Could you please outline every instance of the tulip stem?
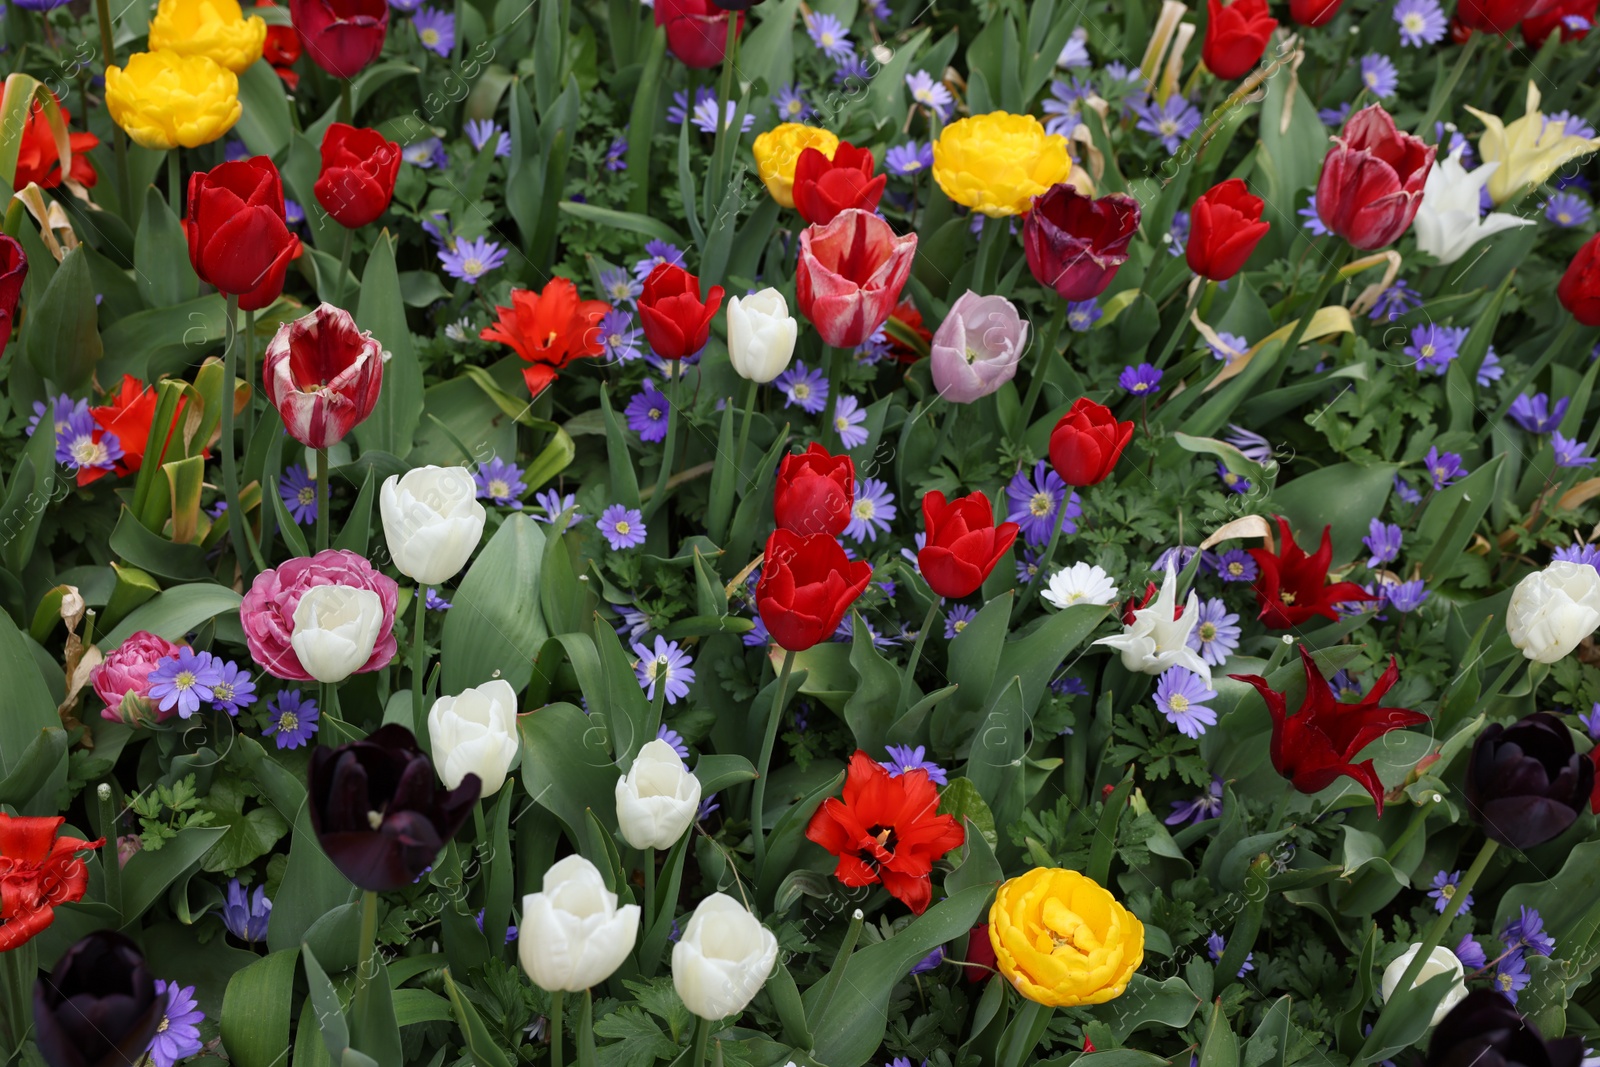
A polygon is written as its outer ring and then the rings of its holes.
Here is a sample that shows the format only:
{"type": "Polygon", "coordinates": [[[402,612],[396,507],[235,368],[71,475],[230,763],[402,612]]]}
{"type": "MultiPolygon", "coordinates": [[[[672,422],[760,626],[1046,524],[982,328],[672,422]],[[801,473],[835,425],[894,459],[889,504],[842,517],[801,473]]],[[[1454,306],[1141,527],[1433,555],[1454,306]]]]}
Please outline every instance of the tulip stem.
{"type": "Polygon", "coordinates": [[[745,408],[743,414],[736,452],[734,458],[737,473],[742,481],[742,464],[746,447],[748,443],[753,414],[758,398],[758,383],[752,379],[748,384],[745,408]]]}
{"type": "Polygon", "coordinates": [[[1186,333],[1191,318],[1205,292],[1207,282],[1197,278],[1198,283],[1191,286],[1191,292],[1188,297],[1181,317],[1167,338],[1159,356],[1154,362],[1156,369],[1164,369],[1168,360],[1180,341],[1186,333]]]}
{"type": "MultiPolygon", "coordinates": [[[[124,218],[132,229],[138,216],[132,201],[127,155],[126,136],[122,128],[113,122],[112,133],[118,196],[124,218]]],[[[110,11],[109,0],[96,0],[96,12],[100,35],[103,68],[111,65],[115,62],[114,33],[114,20],[110,11]]],[[[169,205],[181,218],[182,212],[178,205],[169,205]]]]}
{"type": "Polygon", "coordinates": [[[895,709],[897,716],[903,714],[907,708],[913,685],[913,678],[929,633],[937,623],[941,608],[941,598],[935,595],[915,640],[909,660],[902,676],[899,699],[895,709]]]}
{"type": "Polygon", "coordinates": [[[557,989],[550,993],[550,1003],[549,1033],[550,1041],[550,1067],[562,1067],[563,1049],[563,1012],[564,990],[557,989]]]}
{"type": "Polygon", "coordinates": [[[1046,574],[1063,530],[1066,516],[1066,507],[1070,500],[1071,487],[1064,487],[1062,499],[1057,505],[1056,522],[1044,553],[1038,560],[1036,571],[1024,588],[1017,610],[1019,621],[1029,605],[1035,591],[1046,574]]]}
{"type": "Polygon", "coordinates": [[[183,216],[180,149],[176,147],[168,150],[166,161],[168,195],[171,202],[170,207],[176,215],[183,216]]]}
{"type": "Polygon", "coordinates": [[[244,314],[244,379],[250,391],[244,411],[244,435],[247,456],[254,433],[255,359],[254,347],[255,312],[247,309],[244,314]]]}
{"type": "MultiPolygon", "coordinates": [[[[413,632],[413,648],[411,697],[414,735],[419,738],[425,736],[427,717],[423,707],[424,698],[423,685],[426,662],[425,628],[426,610],[426,588],[419,583],[417,588],[413,632]]],[[[480,822],[479,831],[482,838],[481,811],[479,817],[480,822]]]]}
{"type": "Polygon", "coordinates": [[[1038,354],[1035,361],[1035,366],[1022,407],[1022,426],[1024,430],[1030,425],[1034,408],[1042,390],[1050,358],[1061,339],[1068,312],[1068,303],[1063,300],[1058,300],[1051,315],[1046,336],[1042,338],[1035,336],[1035,342],[1038,346],[1038,354]]]}
{"type": "Polygon", "coordinates": [[[253,557],[247,539],[247,521],[241,504],[234,429],[234,387],[236,372],[236,321],[238,297],[230,294],[226,301],[226,338],[224,356],[224,378],[222,387],[219,442],[225,499],[227,504],[228,528],[237,566],[241,574],[246,574],[253,557]]]}
{"type": "Polygon", "coordinates": [[[710,1021],[696,1015],[694,1035],[694,1047],[693,1060],[695,1067],[704,1067],[706,1061],[710,1030],[710,1021]]]}
{"type": "Polygon", "coordinates": [[[353,107],[351,81],[347,78],[342,78],[338,81],[340,85],[340,98],[338,108],[338,121],[348,124],[352,121],[353,113],[353,107]]]}
{"type": "Polygon", "coordinates": [[[1527,661],[1523,656],[1514,653],[1510,661],[1490,685],[1480,696],[1477,703],[1480,707],[1487,707],[1488,703],[1498,698],[1509,683],[1512,677],[1527,661]]]}
{"type": "Polygon", "coordinates": [[[685,422],[681,414],[682,379],[683,365],[679,360],[668,361],[670,367],[668,424],[661,464],[656,483],[649,500],[644,506],[644,517],[647,521],[663,504],[667,496],[667,486],[676,461],[678,435],[685,422]]]}
{"type": "Polygon", "coordinates": [[[100,857],[106,901],[120,913],[122,906],[122,895],[120,881],[120,863],[119,836],[117,832],[117,816],[113,788],[108,781],[99,787],[98,794],[100,833],[108,843],[101,848],[100,857]]]}
{"type": "Polygon", "coordinates": [[[833,964],[821,982],[822,988],[814,1010],[807,1014],[812,1021],[824,1018],[842,978],[845,967],[854,950],[864,923],[864,912],[858,907],[853,913],[846,933],[841,943],[833,964]]]}
{"type": "Polygon", "coordinates": [[[333,287],[334,303],[338,306],[343,307],[346,293],[346,278],[349,272],[352,255],[353,241],[353,231],[349,227],[344,229],[338,273],[333,287]]]}
{"type": "Polygon", "coordinates": [[[1002,218],[993,218],[985,216],[981,225],[973,276],[973,290],[981,296],[990,294],[994,287],[998,264],[1001,257],[1000,247],[1002,231],[1009,233],[1009,221],[1002,218]]]}
{"type": "Polygon", "coordinates": [[[317,469],[315,478],[317,505],[317,552],[325,551],[329,546],[330,475],[328,449],[319,447],[316,451],[317,457],[317,469]]]}
{"type": "Polygon", "coordinates": [[[1291,358],[1308,331],[1312,319],[1336,284],[1340,271],[1350,256],[1351,247],[1342,241],[1331,255],[1313,293],[1313,298],[1307,307],[1296,319],[1287,342],[1280,351],[1283,359],[1291,358]]]}
{"type": "Polygon", "coordinates": [[[725,49],[722,66],[720,91],[717,106],[719,111],[714,140],[710,179],[707,184],[704,216],[709,222],[720,207],[725,193],[729,126],[731,122],[726,112],[732,93],[733,76],[737,61],[739,17],[737,12],[724,12],[727,24],[725,49]]]}
{"type": "Polygon", "coordinates": [[[362,893],[360,936],[358,943],[358,960],[351,1005],[350,1017],[358,1027],[363,1027],[367,1012],[367,1003],[371,984],[379,978],[380,970],[376,956],[376,943],[378,896],[375,891],[367,890],[362,893]]]}
{"type": "Polygon", "coordinates": [[[1464,44],[1455,64],[1443,84],[1439,86],[1433,95],[1427,111],[1416,130],[1416,135],[1428,143],[1434,143],[1432,129],[1438,116],[1458,85],[1479,46],[1483,33],[1474,32],[1464,44]]]}
{"type": "Polygon", "coordinates": [[[754,865],[759,878],[765,852],[763,821],[765,789],[770,776],[769,768],[795,657],[795,651],[786,650],[774,690],[758,766],[758,777],[755,781],[751,809],[751,830],[754,852],[754,865]]]}

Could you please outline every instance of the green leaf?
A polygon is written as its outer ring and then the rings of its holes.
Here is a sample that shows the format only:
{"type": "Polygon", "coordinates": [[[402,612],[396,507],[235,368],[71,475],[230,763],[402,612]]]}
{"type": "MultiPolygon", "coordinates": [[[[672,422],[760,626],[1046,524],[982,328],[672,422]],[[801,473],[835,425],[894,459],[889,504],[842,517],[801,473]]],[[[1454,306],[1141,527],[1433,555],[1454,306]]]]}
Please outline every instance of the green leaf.
{"type": "MultiPolygon", "coordinates": [[[[67,750],[68,738],[66,732],[59,727],[43,727],[22,752],[20,758],[0,782],[0,803],[19,808],[28,808],[52,777],[56,776],[67,750]]],[[[44,804],[53,807],[55,803],[54,796],[41,798],[44,804]]]]}
{"type": "Polygon", "coordinates": [[[238,94],[243,110],[233,132],[243,140],[251,155],[263,155],[276,158],[289,146],[295,127],[283,82],[274,69],[267,63],[252,63],[238,78],[238,94]]]}
{"type": "Polygon", "coordinates": [[[756,769],[745,757],[734,754],[705,754],[700,757],[693,770],[695,777],[700,781],[703,796],[709,796],[734,785],[755,780],[758,776],[756,769]]]}
{"type": "Polygon", "coordinates": [[[243,1067],[280,1067],[289,1039],[291,1006],[294,989],[294,970],[300,954],[295,948],[272,953],[234,973],[227,986],[220,1019],[222,1041],[231,1062],[243,1067]]]}
{"type": "Polygon", "coordinates": [[[610,209],[587,203],[570,200],[560,200],[559,205],[560,210],[590,222],[597,223],[609,229],[631,232],[680,246],[684,244],[684,238],[664,222],[652,216],[610,209]]]}
{"type": "Polygon", "coordinates": [[[1238,1040],[1228,1023],[1220,999],[1214,1002],[1199,1055],[1199,1067],[1239,1067],[1239,1053],[1238,1040]]]}
{"type": "Polygon", "coordinates": [[[1187,1026],[1201,1003],[1181,977],[1173,976],[1159,983],[1141,973],[1134,973],[1123,995],[1091,1011],[1102,1021],[1109,1025],[1116,1040],[1125,1041],[1130,1034],[1145,1026],[1158,1025],[1176,1030],[1187,1026]]]}
{"type": "Polygon", "coordinates": [[[965,819],[980,833],[992,849],[998,847],[998,841],[995,817],[976,786],[969,778],[956,777],[940,790],[939,814],[949,814],[960,820],[965,819]]]}
{"type": "Polygon", "coordinates": [[[376,449],[403,456],[410,451],[421,416],[423,400],[423,375],[406,320],[406,312],[395,263],[394,239],[385,231],[376,242],[367,260],[355,317],[359,326],[373,334],[390,357],[384,364],[382,387],[373,414],[356,428],[355,435],[363,450],[376,449]]]}
{"type": "Polygon", "coordinates": [[[210,792],[198,805],[199,810],[211,812],[214,816],[209,826],[223,828],[226,832],[202,862],[202,869],[211,873],[225,872],[232,873],[267,854],[289,830],[289,823],[271,806],[258,806],[247,813],[242,812],[245,796],[236,784],[226,778],[219,778],[213,784],[210,792]]]}
{"type": "Polygon", "coordinates": [[[78,393],[87,386],[102,355],[102,340],[97,328],[98,311],[94,300],[95,290],[89,271],[87,251],[80,247],[66,253],[37,306],[29,308],[28,325],[23,337],[29,361],[38,374],[64,391],[78,393]]]}
{"type": "Polygon", "coordinates": [[[510,514],[470,567],[451,601],[456,606],[446,614],[441,636],[442,692],[457,693],[500,676],[516,690],[521,691],[532,677],[535,659],[548,634],[536,594],[546,538],[538,523],[525,514],[510,514]]]}
{"type": "Polygon", "coordinates": [[[103,649],[112,649],[134,633],[143,630],[151,632],[169,640],[176,640],[218,615],[237,613],[242,602],[240,595],[231,589],[216,584],[194,584],[172,588],[160,593],[128,614],[111,632],[96,640],[103,649]]]}
{"type": "Polygon", "coordinates": [[[329,1055],[335,1063],[345,1063],[344,1057],[350,1046],[350,1034],[343,1007],[336,991],[309,945],[302,945],[300,951],[308,983],[310,1000],[315,1012],[315,1020],[329,1055]]]}
{"type": "Polygon", "coordinates": [[[970,752],[965,767],[966,776],[988,804],[998,825],[1009,825],[1021,816],[1024,804],[1022,762],[1026,749],[1030,720],[1024,708],[1020,679],[1013,675],[1009,683],[987,709],[972,736],[970,752]]]}
{"type": "MultiPolygon", "coordinates": [[[[8,783],[22,769],[42,731],[61,727],[56,707],[26,638],[6,612],[0,612],[0,691],[6,694],[8,701],[7,712],[0,716],[0,772],[8,783]]],[[[54,814],[57,809],[54,794],[65,782],[64,770],[59,763],[33,791],[38,800],[23,807],[22,815],[54,814]]]]}
{"type": "Polygon", "coordinates": [[[447,994],[452,1008],[465,1040],[467,1053],[473,1062],[483,1067],[513,1067],[513,1063],[496,1044],[478,1012],[460,991],[448,969],[443,974],[447,994]]]}
{"type": "Polygon", "coordinates": [[[607,827],[615,824],[615,786],[620,773],[612,759],[605,725],[592,721],[575,705],[555,702],[518,718],[522,749],[521,777],[529,794],[540,805],[560,819],[576,843],[585,829],[585,812],[593,810],[607,827]]]}
{"type": "Polygon", "coordinates": [[[1291,1021],[1292,1002],[1290,996],[1282,996],[1275,1001],[1262,1018],[1255,1031],[1247,1041],[1245,1048],[1245,1062],[1260,1067],[1284,1067],[1288,1047],[1291,1021]]]}
{"type": "Polygon", "coordinates": [[[159,190],[151,187],[146,190],[146,204],[139,226],[134,248],[135,280],[140,294],[148,304],[158,307],[168,307],[192,300],[198,295],[199,283],[188,258],[187,243],[181,223],[159,190]]]}
{"type": "Polygon", "coordinates": [[[1383,463],[1367,466],[1346,462],[1321,468],[1278,486],[1273,496],[1274,507],[1291,522],[1298,543],[1313,553],[1325,526],[1331,526],[1334,565],[1339,565],[1359,554],[1371,517],[1381,513],[1391,491],[1398,464],[1383,463]]]}
{"type": "Polygon", "coordinates": [[[1494,498],[1495,481],[1506,458],[1503,452],[1479,467],[1466,478],[1433,494],[1417,526],[1416,543],[1429,546],[1420,575],[1429,581],[1449,571],[1476,531],[1494,498]]]}
{"type": "Polygon", "coordinates": [[[379,480],[375,471],[368,469],[356,500],[352,506],[332,546],[366,556],[369,549],[372,506],[379,480]]]}
{"type": "Polygon", "coordinates": [[[883,750],[887,733],[897,716],[901,677],[901,671],[880,654],[873,645],[873,638],[859,611],[855,609],[853,633],[849,661],[856,674],[856,686],[844,706],[843,715],[853,734],[856,747],[875,755],[883,750]]]}
{"type": "Polygon", "coordinates": [[[199,861],[227,832],[225,828],[190,826],[180,830],[157,851],[143,850],[134,854],[122,868],[122,925],[124,929],[132,928],[143,914],[182,874],[199,861]]]}

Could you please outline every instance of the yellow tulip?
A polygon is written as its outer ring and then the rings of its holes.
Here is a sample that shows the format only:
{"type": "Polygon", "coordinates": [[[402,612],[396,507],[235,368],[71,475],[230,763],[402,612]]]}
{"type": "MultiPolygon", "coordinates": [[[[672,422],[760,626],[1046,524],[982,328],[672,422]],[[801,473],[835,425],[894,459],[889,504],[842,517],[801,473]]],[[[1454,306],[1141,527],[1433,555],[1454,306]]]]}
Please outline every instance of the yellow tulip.
{"type": "Polygon", "coordinates": [[[839,144],[839,138],[828,130],[796,123],[785,123],[761,134],[754,140],[753,151],[761,178],[773,199],[783,207],[794,208],[793,182],[796,163],[801,152],[807,148],[816,148],[831,160],[839,144]]]}
{"type": "Polygon", "coordinates": [[[152,51],[168,51],[186,55],[204,55],[237,74],[242,72],[261,57],[267,29],[265,21],[259,16],[245,18],[237,0],[161,0],[149,30],[149,46],[152,51]]]}
{"type": "Polygon", "coordinates": [[[1479,153],[1485,164],[1498,163],[1486,186],[1493,201],[1498,206],[1516,198],[1542,184],[1566,162],[1588,154],[1600,147],[1600,140],[1567,134],[1565,120],[1550,121],[1539,111],[1540,93],[1535,84],[1529,81],[1524,116],[1507,124],[1498,117],[1467,107],[1486,127],[1479,143],[1479,153]]]}
{"type": "Polygon", "coordinates": [[[1029,212],[1033,198],[1067,179],[1072,169],[1064,136],[1049,134],[1033,116],[996,112],[955,121],[944,128],[933,147],[933,176],[948,198],[990,217],[1012,216],[1029,212]]]}
{"type": "Polygon", "coordinates": [[[114,121],[140,146],[156,149],[191,148],[215,141],[231,129],[241,115],[236,74],[205,56],[161,51],[132,54],[126,68],[111,66],[106,70],[106,101],[114,121]]]}
{"type": "Polygon", "coordinates": [[[1051,1007],[1074,1007],[1104,1003],[1121,995],[1143,959],[1143,925],[1105,889],[1075,870],[1038,868],[1002,884],[989,914],[989,931],[999,970],[1025,998],[1051,1007]]]}

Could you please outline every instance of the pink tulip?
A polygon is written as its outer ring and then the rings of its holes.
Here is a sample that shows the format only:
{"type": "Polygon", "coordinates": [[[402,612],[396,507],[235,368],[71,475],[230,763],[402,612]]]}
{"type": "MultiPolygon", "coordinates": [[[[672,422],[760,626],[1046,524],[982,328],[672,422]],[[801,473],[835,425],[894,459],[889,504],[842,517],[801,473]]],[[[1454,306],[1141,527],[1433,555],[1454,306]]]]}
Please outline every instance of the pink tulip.
{"type": "Polygon", "coordinates": [[[957,300],[932,339],[930,361],[933,382],[938,393],[945,400],[958,403],[971,403],[994,392],[1013,378],[1028,338],[1029,324],[1021,319],[1015,307],[1002,296],[981,296],[969,290],[957,300]]]}
{"type": "MultiPolygon", "coordinates": [[[[372,639],[372,652],[355,673],[373,672],[389,664],[398,649],[392,630],[398,598],[398,583],[376,570],[365,558],[349,550],[329,549],[310,557],[296,557],[257,576],[240,607],[241,619],[250,652],[256,663],[275,677],[295,681],[312,681],[315,676],[303,665],[292,641],[297,628],[296,610],[302,599],[313,589],[330,586],[375,594],[378,599],[378,618],[372,632],[348,635],[353,640],[372,639]]],[[[303,631],[306,620],[299,620],[303,631]]]]}
{"type": "Polygon", "coordinates": [[[150,684],[147,677],[165,660],[176,657],[182,647],[147,631],[138,631],[127,638],[91,672],[91,684],[97,695],[106,703],[101,715],[106,720],[137,725],[141,722],[160,721],[177,714],[176,706],[165,714],[156,713],[147,697],[150,684]]]}
{"type": "Polygon", "coordinates": [[[851,349],[867,340],[890,316],[908,279],[917,243],[916,234],[897,236],[885,220],[861,209],[846,209],[825,226],[812,225],[801,233],[796,282],[798,305],[828,345],[851,349]]]}
{"type": "Polygon", "coordinates": [[[340,441],[371,414],[380,391],[385,353],[371,334],[358,329],[349,312],[325,303],[307,315],[283,324],[264,352],[264,393],[280,414],[289,435],[306,447],[324,449],[340,441]]]}

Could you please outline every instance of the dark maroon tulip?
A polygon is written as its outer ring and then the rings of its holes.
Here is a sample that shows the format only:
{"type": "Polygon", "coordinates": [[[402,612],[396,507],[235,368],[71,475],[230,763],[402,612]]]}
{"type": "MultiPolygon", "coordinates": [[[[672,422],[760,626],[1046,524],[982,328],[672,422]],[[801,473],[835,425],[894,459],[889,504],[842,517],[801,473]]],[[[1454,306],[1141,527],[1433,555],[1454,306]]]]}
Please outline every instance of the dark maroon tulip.
{"type": "Polygon", "coordinates": [[[50,1067],[122,1067],[139,1061],[163,1021],[166,999],[157,995],[154,979],[140,950],[128,937],[111,930],[95,931],[68,948],[49,975],[39,979],[34,988],[34,1036],[41,1054],[50,1067]]]}
{"type": "Polygon", "coordinates": [[[26,256],[20,243],[12,237],[0,233],[0,350],[4,349],[13,331],[16,310],[28,269],[26,256]]]}
{"type": "Polygon", "coordinates": [[[1489,838],[1522,850],[1554,839],[1571,826],[1589,802],[1595,781],[1595,765],[1585,756],[1577,753],[1570,732],[1561,717],[1541,711],[1508,726],[1492,723],[1477,737],[1466,774],[1465,795],[1469,812],[1489,838]]]}
{"type": "Polygon", "coordinates": [[[360,889],[382,892],[393,891],[415,883],[458,830],[479,798],[481,783],[477,775],[468,773],[454,791],[440,787],[430,760],[419,748],[410,730],[390,723],[364,739],[334,748],[318,747],[312,751],[309,769],[310,817],[321,847],[339,870],[360,889]]]}
{"type": "Polygon", "coordinates": [[[1579,1067],[1583,1054],[1582,1040],[1576,1037],[1547,1039],[1497,991],[1479,988],[1470,993],[1439,1022],[1429,1042],[1423,1067],[1579,1067]]]}
{"type": "Polygon", "coordinates": [[[1025,220],[1023,230],[1024,249],[1031,272],[1040,283],[1054,289],[1062,299],[1071,302],[1093,299],[1105,290],[1128,257],[1127,248],[1140,223],[1140,208],[1137,199],[1116,193],[1097,199],[1087,197],[1066,183],[1060,183],[1036,198],[1025,220]]]}
{"type": "Polygon", "coordinates": [[[354,77],[381,53],[389,20],[388,0],[289,0],[291,20],[303,44],[305,54],[331,75],[347,79],[354,77]]]}

